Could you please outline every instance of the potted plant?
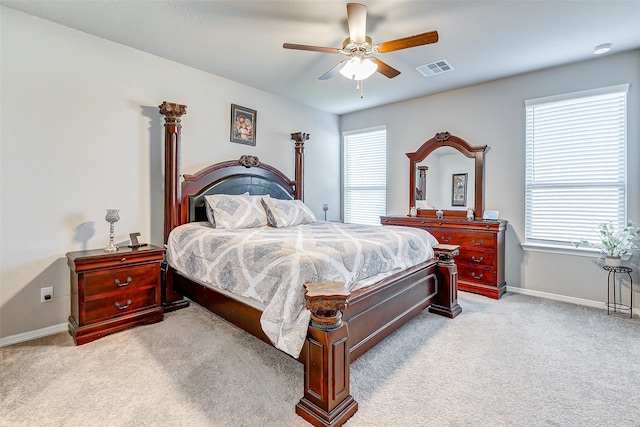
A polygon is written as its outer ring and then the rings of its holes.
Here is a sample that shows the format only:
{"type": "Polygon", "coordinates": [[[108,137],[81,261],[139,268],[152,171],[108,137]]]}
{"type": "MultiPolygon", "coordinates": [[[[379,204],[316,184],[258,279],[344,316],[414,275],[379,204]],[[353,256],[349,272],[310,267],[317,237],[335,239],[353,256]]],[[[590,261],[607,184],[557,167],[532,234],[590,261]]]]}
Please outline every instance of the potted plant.
{"type": "Polygon", "coordinates": [[[612,266],[620,266],[622,257],[630,253],[631,249],[640,249],[635,240],[640,236],[640,228],[636,227],[632,221],[628,221],[624,227],[618,230],[614,228],[611,222],[599,224],[598,233],[600,240],[599,242],[594,242],[582,239],[576,243],[576,247],[583,245],[599,249],[601,253],[601,257],[605,259],[605,265],[612,266]]]}

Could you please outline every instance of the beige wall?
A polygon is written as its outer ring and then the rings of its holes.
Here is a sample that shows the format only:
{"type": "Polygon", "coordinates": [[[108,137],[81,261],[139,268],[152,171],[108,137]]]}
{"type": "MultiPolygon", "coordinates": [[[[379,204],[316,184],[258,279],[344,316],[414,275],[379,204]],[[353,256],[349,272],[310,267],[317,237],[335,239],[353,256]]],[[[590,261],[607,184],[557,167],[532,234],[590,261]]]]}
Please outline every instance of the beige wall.
{"type": "MultiPolygon", "coordinates": [[[[441,131],[449,131],[475,145],[487,144],[485,179],[485,208],[500,211],[500,216],[509,221],[506,241],[506,285],[530,291],[534,294],[548,293],[574,300],[606,301],[606,274],[594,262],[593,258],[525,251],[519,246],[524,240],[525,125],[525,111],[523,100],[625,83],[631,83],[628,98],[628,156],[629,160],[628,183],[628,206],[629,218],[640,224],[640,176],[637,166],[640,155],[639,115],[640,93],[640,51],[636,50],[567,66],[536,72],[427,97],[345,115],[341,120],[341,130],[346,131],[380,125],[387,125],[388,149],[388,213],[406,215],[408,211],[408,160],[404,153],[415,151],[422,143],[441,131]]],[[[638,281],[638,255],[632,259],[632,266],[636,269],[634,281],[638,281]]],[[[440,78],[447,78],[445,74],[424,80],[425,85],[440,78]]],[[[640,306],[640,294],[636,294],[634,298],[636,308],[640,306]]]]}
{"type": "Polygon", "coordinates": [[[65,27],[1,7],[1,56],[0,283],[0,339],[50,327],[63,328],[69,314],[69,274],[64,253],[87,248],[102,248],[108,243],[108,225],[104,219],[106,208],[120,208],[121,219],[115,226],[116,242],[128,240],[128,232],[140,231],[144,241],[161,245],[163,220],[162,155],[163,122],[157,107],[163,100],[187,104],[187,113],[183,118],[183,147],[182,170],[191,174],[209,163],[237,158],[243,154],[251,154],[293,176],[293,151],[290,133],[300,131],[312,134],[305,151],[306,167],[305,200],[318,217],[323,217],[322,204],[329,203],[329,218],[339,218],[339,117],[299,105],[261,91],[65,27]],[[230,103],[258,110],[257,147],[229,142],[230,103]],[[54,286],[54,302],[40,303],[40,287],[54,286]]]}

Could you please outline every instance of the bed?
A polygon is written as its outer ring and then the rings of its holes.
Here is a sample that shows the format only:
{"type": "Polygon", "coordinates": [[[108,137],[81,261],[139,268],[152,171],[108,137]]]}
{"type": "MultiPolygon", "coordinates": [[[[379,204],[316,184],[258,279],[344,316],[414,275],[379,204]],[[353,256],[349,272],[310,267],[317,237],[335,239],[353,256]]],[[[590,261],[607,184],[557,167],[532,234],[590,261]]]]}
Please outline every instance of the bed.
{"type": "MultiPolygon", "coordinates": [[[[458,246],[434,244],[432,258],[398,267],[385,277],[354,288],[351,283],[340,280],[321,267],[311,276],[300,276],[299,289],[302,319],[304,329],[298,359],[304,366],[304,394],[295,409],[297,414],[315,426],[336,426],[344,424],[357,410],[358,404],[350,393],[349,367],[352,362],[424,309],[453,319],[462,311],[457,302],[457,269],[453,259],[458,253],[458,246]]],[[[218,195],[244,195],[286,201],[303,200],[303,163],[304,143],[310,135],[302,133],[291,134],[295,152],[295,180],[290,180],[284,173],[252,156],[243,156],[239,159],[214,164],[192,175],[180,176],[181,117],[186,113],[186,105],[164,102],[158,107],[165,120],[165,213],[164,236],[168,263],[164,264],[162,299],[165,311],[178,310],[193,301],[271,345],[281,347],[263,327],[262,319],[268,310],[246,296],[233,295],[230,289],[221,289],[204,282],[207,278],[190,276],[189,268],[181,267],[178,261],[184,250],[173,247],[178,232],[208,235],[210,226],[207,198],[218,195]]],[[[268,232],[269,226],[252,231],[251,239],[262,239],[268,232]]],[[[340,228],[335,224],[317,224],[309,227],[326,232],[326,228],[340,228]]],[[[214,245],[209,241],[205,246],[218,248],[218,239],[214,245]]],[[[296,358],[296,349],[284,351],[296,358]]],[[[305,235],[300,241],[316,239],[305,235]]],[[[283,234],[292,230],[273,229],[283,234]]]]}

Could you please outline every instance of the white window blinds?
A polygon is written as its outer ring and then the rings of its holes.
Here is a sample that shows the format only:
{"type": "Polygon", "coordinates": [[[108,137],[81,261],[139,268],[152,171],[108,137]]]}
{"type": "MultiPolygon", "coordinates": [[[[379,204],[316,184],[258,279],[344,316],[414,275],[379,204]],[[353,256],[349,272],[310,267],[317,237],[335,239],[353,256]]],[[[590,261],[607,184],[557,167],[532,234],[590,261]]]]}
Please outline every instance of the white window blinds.
{"type": "Polygon", "coordinates": [[[604,222],[610,222],[616,227],[623,227],[626,219],[626,98],[628,84],[600,89],[526,101],[526,202],[525,235],[527,243],[555,246],[569,246],[582,238],[597,242],[597,225],[604,222]]]}
{"type": "Polygon", "coordinates": [[[350,132],[343,134],[343,182],[344,222],[361,224],[380,225],[380,216],[386,214],[386,127],[350,132]]]}

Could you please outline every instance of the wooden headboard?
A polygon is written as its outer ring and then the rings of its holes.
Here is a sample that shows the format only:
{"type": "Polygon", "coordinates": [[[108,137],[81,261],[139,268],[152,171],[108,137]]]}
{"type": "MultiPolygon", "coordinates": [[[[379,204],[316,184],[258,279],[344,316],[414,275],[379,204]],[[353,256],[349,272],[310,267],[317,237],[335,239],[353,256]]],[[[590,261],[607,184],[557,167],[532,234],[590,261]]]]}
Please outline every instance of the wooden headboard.
{"type": "Polygon", "coordinates": [[[298,132],[290,135],[295,144],[295,180],[291,180],[279,170],[260,161],[256,156],[244,155],[237,160],[221,162],[207,167],[192,175],[185,174],[182,181],[180,177],[181,123],[181,116],[186,114],[186,105],[165,102],[159,106],[161,114],[165,116],[165,176],[164,187],[165,191],[164,204],[165,217],[164,226],[164,240],[166,244],[170,231],[177,226],[188,222],[206,220],[206,213],[204,207],[204,196],[212,194],[242,194],[246,192],[257,195],[268,194],[274,198],[287,199],[303,199],[303,165],[304,141],[308,140],[310,134],[298,132]]]}
{"type": "Polygon", "coordinates": [[[256,156],[243,155],[239,160],[222,162],[210,166],[192,175],[184,175],[182,187],[181,212],[181,223],[207,220],[205,208],[205,196],[215,194],[239,194],[248,193],[252,195],[269,195],[274,198],[283,199],[294,199],[296,195],[296,182],[290,180],[278,170],[266,164],[260,162],[256,156]]]}

